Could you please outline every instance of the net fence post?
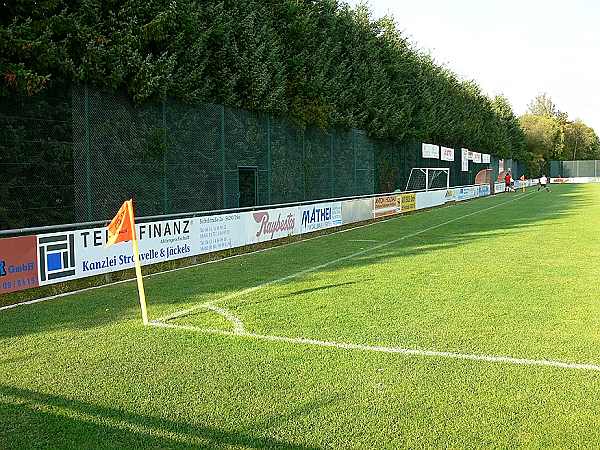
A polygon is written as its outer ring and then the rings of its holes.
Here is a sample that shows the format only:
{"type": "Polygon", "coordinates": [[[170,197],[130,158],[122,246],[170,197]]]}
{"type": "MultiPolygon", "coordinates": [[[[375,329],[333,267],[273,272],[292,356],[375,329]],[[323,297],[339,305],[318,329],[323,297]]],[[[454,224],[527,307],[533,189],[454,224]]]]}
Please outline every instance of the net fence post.
{"type": "Polygon", "coordinates": [[[353,127],[352,132],[352,137],[353,159],[353,191],[352,195],[357,195],[357,173],[356,169],[357,165],[356,150],[356,145],[355,130],[353,127]]]}
{"type": "Polygon", "coordinates": [[[270,115],[267,115],[267,172],[268,198],[267,200],[268,204],[271,204],[272,190],[272,184],[271,180],[272,174],[271,146],[271,120],[270,115]]]}
{"type": "Polygon", "coordinates": [[[333,130],[330,134],[330,197],[333,198],[335,197],[335,192],[334,188],[335,184],[334,179],[335,175],[334,170],[334,149],[335,135],[333,130]]]}
{"type": "Polygon", "coordinates": [[[84,91],[84,112],[85,134],[85,175],[86,189],[85,193],[86,199],[86,214],[85,216],[87,221],[92,221],[91,190],[91,154],[89,112],[89,99],[88,84],[85,82],[84,91]]]}
{"type": "Polygon", "coordinates": [[[222,197],[223,208],[225,209],[227,208],[226,197],[226,191],[225,193],[226,185],[226,176],[225,153],[225,106],[221,104],[220,124],[220,145],[222,168],[222,197]]]}
{"type": "Polygon", "coordinates": [[[425,175],[426,178],[425,183],[425,191],[427,192],[429,189],[429,169],[426,169],[425,172],[426,172],[425,175]]]}
{"type": "Polygon", "coordinates": [[[303,184],[303,194],[302,199],[306,201],[306,185],[307,169],[306,162],[305,149],[306,127],[302,130],[302,158],[303,178],[302,176],[303,184]]]}
{"type": "Polygon", "coordinates": [[[161,103],[162,114],[163,142],[164,147],[163,148],[163,213],[166,214],[168,213],[168,202],[167,183],[168,185],[167,176],[167,162],[168,142],[167,138],[166,115],[166,98],[161,103]]]}

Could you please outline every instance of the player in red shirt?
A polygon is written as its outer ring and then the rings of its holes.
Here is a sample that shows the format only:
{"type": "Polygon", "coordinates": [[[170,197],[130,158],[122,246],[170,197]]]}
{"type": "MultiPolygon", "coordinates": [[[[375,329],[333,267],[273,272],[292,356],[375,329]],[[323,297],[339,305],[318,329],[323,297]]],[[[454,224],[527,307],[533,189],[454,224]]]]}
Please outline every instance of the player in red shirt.
{"type": "Polygon", "coordinates": [[[512,179],[510,172],[506,172],[504,179],[505,179],[505,192],[510,192],[511,182],[511,177],[512,179]]]}

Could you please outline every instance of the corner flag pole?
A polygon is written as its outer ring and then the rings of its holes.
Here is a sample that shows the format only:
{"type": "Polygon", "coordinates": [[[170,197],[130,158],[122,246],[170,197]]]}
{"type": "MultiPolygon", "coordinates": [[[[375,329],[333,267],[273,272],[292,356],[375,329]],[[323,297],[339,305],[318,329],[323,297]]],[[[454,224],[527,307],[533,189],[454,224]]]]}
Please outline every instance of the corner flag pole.
{"type": "Polygon", "coordinates": [[[129,211],[130,224],[132,235],[132,240],[136,275],[141,309],[143,324],[148,326],[148,319],[146,301],[140,262],[137,236],[135,227],[135,223],[132,200],[128,200],[127,203],[129,211]]]}

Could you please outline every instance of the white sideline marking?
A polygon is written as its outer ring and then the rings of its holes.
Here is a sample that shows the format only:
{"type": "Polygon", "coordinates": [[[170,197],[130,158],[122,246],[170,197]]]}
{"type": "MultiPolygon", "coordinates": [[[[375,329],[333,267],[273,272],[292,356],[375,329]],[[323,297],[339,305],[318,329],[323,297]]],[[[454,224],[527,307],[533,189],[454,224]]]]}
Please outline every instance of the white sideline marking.
{"type": "Polygon", "coordinates": [[[533,192],[526,194],[502,203],[478,210],[444,222],[401,237],[396,239],[379,244],[366,249],[355,252],[351,254],[283,277],[265,282],[255,286],[231,293],[215,300],[192,307],[157,319],[160,322],[164,322],[184,316],[201,309],[205,309],[208,305],[233,299],[253,292],[268,286],[304,275],[368,253],[416,236],[485,211],[496,208],[525,197],[532,195],[533,192]]]}
{"type": "Polygon", "coordinates": [[[227,336],[237,336],[246,338],[276,342],[332,348],[393,354],[408,356],[442,358],[474,361],[495,363],[524,366],[539,366],[575,370],[600,371],[600,365],[583,363],[576,363],[545,359],[534,359],[518,358],[507,356],[476,354],[396,347],[376,346],[301,338],[295,338],[271,335],[264,335],[246,332],[233,332],[211,329],[207,329],[186,325],[180,325],[155,321],[150,321],[151,326],[222,335],[227,336]]]}
{"type": "Polygon", "coordinates": [[[350,240],[347,242],[371,242],[369,243],[379,242],[378,240],[360,239],[353,239],[355,240],[350,240]]]}
{"type": "MultiPolygon", "coordinates": [[[[144,275],[143,278],[149,278],[151,277],[194,268],[254,254],[270,251],[305,242],[347,232],[380,224],[384,222],[398,220],[407,216],[401,214],[395,216],[383,219],[373,222],[321,235],[303,239],[267,248],[225,257],[191,265],[176,268],[144,275]]],[[[0,311],[9,310],[17,307],[35,304],[59,298],[65,297],[82,293],[97,289],[113,286],[129,282],[136,281],[136,277],[104,284],[85,288],[53,295],[37,299],[17,303],[0,307],[0,311]]],[[[516,197],[506,202],[496,205],[497,206],[503,205],[530,195],[534,192],[530,193],[516,197]]],[[[456,205],[444,205],[439,208],[422,210],[416,212],[420,214],[429,212],[444,207],[450,207],[456,205]]],[[[476,200],[496,198],[491,194],[490,196],[478,198],[476,200]]]]}

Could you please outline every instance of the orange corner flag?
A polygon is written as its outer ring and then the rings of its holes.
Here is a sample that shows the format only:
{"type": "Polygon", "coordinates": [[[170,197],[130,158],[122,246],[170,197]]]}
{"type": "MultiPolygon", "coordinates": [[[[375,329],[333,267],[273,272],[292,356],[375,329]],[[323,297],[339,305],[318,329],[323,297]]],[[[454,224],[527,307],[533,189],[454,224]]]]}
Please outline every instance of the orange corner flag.
{"type": "Polygon", "coordinates": [[[124,202],[119,210],[108,226],[108,236],[106,246],[109,246],[121,242],[129,241],[133,240],[132,225],[134,222],[132,215],[133,208],[132,207],[132,199],[124,202]]]}
{"type": "Polygon", "coordinates": [[[135,220],[132,199],[125,201],[113,219],[108,226],[108,235],[106,247],[120,242],[132,241],[135,269],[138,287],[138,291],[141,309],[143,324],[148,325],[148,318],[144,287],[140,260],[138,243],[135,231],[135,220]]]}

